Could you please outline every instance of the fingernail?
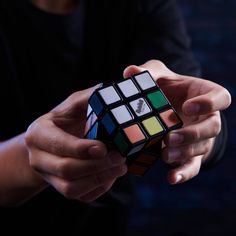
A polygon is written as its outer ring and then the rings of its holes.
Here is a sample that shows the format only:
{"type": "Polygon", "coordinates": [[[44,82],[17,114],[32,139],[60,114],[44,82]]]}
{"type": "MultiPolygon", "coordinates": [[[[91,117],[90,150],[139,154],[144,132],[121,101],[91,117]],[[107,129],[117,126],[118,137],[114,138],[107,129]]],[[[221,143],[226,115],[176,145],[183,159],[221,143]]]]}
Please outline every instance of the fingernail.
{"type": "Polygon", "coordinates": [[[116,153],[112,153],[111,155],[110,153],[108,158],[110,158],[111,164],[114,165],[112,166],[119,165],[125,162],[125,158],[121,156],[121,155],[116,153]]]}
{"type": "Polygon", "coordinates": [[[183,178],[184,177],[180,174],[178,174],[176,178],[175,184],[179,183],[183,178]]]}
{"type": "Polygon", "coordinates": [[[169,149],[168,156],[168,162],[171,163],[176,161],[176,159],[178,159],[181,155],[181,154],[180,150],[176,149],[171,149],[170,151],[169,149]]]}
{"type": "Polygon", "coordinates": [[[93,146],[89,148],[89,152],[88,150],[90,156],[93,157],[105,157],[107,153],[107,150],[105,148],[97,146],[93,146]]]}
{"type": "Polygon", "coordinates": [[[169,137],[169,145],[176,145],[181,144],[184,140],[184,136],[180,134],[176,133],[171,133],[169,137]]]}
{"type": "Polygon", "coordinates": [[[185,112],[187,115],[194,115],[199,113],[200,109],[200,105],[196,103],[190,103],[187,107],[186,105],[185,112]]]}

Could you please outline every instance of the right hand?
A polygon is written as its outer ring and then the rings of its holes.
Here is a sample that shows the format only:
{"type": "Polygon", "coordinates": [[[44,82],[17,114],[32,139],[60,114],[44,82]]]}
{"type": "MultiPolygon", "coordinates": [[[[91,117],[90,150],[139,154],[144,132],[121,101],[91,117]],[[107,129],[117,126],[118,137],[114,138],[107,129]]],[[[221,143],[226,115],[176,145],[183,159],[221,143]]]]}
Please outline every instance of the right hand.
{"type": "Polygon", "coordinates": [[[91,88],[86,90],[74,93],[54,109],[48,113],[39,118],[30,125],[25,135],[25,139],[29,155],[29,161],[31,166],[36,172],[40,174],[44,181],[56,189],[67,198],[79,200],[85,202],[90,202],[96,199],[110,189],[117,178],[123,175],[128,171],[125,162],[125,158],[116,152],[108,152],[106,147],[101,141],[83,139],[83,134],[85,125],[86,111],[88,103],[88,99],[95,88],[91,88]]]}

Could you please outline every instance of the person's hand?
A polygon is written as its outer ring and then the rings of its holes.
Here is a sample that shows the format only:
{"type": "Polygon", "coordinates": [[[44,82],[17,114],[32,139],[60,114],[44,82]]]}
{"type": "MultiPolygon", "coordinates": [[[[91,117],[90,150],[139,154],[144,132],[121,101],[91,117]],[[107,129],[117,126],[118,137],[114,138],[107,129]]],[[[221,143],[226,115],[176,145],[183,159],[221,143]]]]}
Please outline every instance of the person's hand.
{"type": "Polygon", "coordinates": [[[229,93],[226,89],[219,85],[210,81],[192,77],[177,74],[169,70],[162,62],[156,60],[152,60],[140,66],[130,66],[125,69],[124,76],[126,78],[136,73],[139,73],[145,70],[149,70],[152,75],[155,79],[182,119],[184,123],[183,128],[170,132],[164,139],[166,147],[163,149],[162,153],[163,161],[176,167],[168,172],[168,179],[169,183],[174,184],[184,182],[190,179],[198,174],[202,163],[207,159],[213,147],[215,138],[219,133],[221,129],[221,120],[219,111],[227,108],[231,102],[231,97],[229,93]]]}
{"type": "Polygon", "coordinates": [[[26,144],[29,154],[29,160],[30,164],[42,177],[47,183],[51,185],[66,197],[72,199],[77,199],[84,202],[89,202],[94,200],[110,189],[117,178],[125,174],[127,170],[124,158],[114,151],[109,153],[108,152],[105,145],[101,141],[83,139],[83,134],[85,125],[86,111],[88,103],[88,99],[94,88],[77,92],[73,94],[67,99],[53,110],[39,118],[30,125],[25,135],[26,144]]]}

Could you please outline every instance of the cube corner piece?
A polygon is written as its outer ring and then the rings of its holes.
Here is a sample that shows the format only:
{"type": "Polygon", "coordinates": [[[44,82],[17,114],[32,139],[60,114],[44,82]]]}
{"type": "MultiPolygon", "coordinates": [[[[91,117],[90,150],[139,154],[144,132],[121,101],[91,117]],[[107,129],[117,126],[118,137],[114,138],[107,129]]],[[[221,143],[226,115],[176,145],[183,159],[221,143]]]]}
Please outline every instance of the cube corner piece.
{"type": "Polygon", "coordinates": [[[117,149],[122,155],[127,157],[128,172],[141,176],[147,172],[159,158],[161,150],[161,144],[164,136],[172,130],[182,127],[183,123],[181,119],[161,89],[148,71],[145,71],[134,75],[124,80],[117,81],[101,87],[95,90],[89,100],[85,133],[85,138],[97,139],[102,141],[117,149]]]}

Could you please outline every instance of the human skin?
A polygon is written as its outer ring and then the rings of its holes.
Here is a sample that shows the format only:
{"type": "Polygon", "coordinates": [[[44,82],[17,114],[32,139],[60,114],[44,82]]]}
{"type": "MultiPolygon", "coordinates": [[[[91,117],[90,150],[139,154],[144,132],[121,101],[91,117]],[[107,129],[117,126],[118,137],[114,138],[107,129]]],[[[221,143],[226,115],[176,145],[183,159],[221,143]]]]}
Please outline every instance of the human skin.
{"type": "Polygon", "coordinates": [[[68,13],[72,11],[79,5],[79,1],[77,0],[31,0],[31,2],[39,8],[45,11],[46,11],[57,14],[64,14],[68,13]]]}
{"type": "MultiPolygon", "coordinates": [[[[86,110],[89,97],[96,87],[76,92],[55,108],[37,119],[30,125],[26,132],[9,140],[0,143],[0,206],[13,206],[21,204],[39,193],[50,185],[67,198],[87,202],[93,201],[110,189],[117,178],[126,174],[127,170],[125,159],[116,152],[109,152],[104,144],[100,141],[83,139],[83,132],[85,124],[86,110]]],[[[163,160],[168,163],[177,163],[178,167],[170,171],[167,178],[170,184],[180,183],[189,180],[198,174],[202,164],[208,157],[212,149],[215,137],[220,133],[221,125],[219,111],[227,108],[231,102],[231,97],[228,91],[221,86],[210,81],[188,76],[179,75],[171,71],[160,61],[152,60],[140,66],[130,66],[124,70],[124,78],[148,69],[180,115],[184,122],[184,127],[178,130],[173,131],[164,138],[166,146],[163,151],[163,160]],[[172,156],[173,152],[178,152],[179,156],[172,156]],[[178,96],[175,95],[178,90],[178,96]]]]}
{"type": "Polygon", "coordinates": [[[95,88],[91,88],[83,91],[76,92],[50,112],[40,117],[30,125],[28,129],[25,133],[6,141],[0,142],[0,205],[7,206],[18,205],[26,201],[34,196],[50,185],[51,185],[67,198],[88,202],[92,201],[99,196],[110,189],[117,178],[125,174],[127,170],[125,163],[125,159],[115,151],[109,152],[103,143],[95,140],[91,140],[83,139],[83,133],[85,125],[86,111],[89,97],[95,88]]]}
{"type": "Polygon", "coordinates": [[[176,74],[168,69],[162,62],[156,60],[152,60],[139,67],[135,66],[128,67],[124,72],[124,77],[128,77],[134,74],[145,70],[149,70],[174,107],[180,115],[184,123],[183,128],[170,132],[165,138],[165,147],[162,152],[162,159],[167,163],[178,167],[169,171],[168,176],[168,180],[170,184],[182,183],[192,178],[198,174],[201,166],[206,160],[211,152],[213,147],[215,138],[219,133],[221,129],[221,119],[219,111],[227,108],[231,102],[231,97],[229,93],[226,89],[219,85],[210,81],[198,78],[176,74]]]}

